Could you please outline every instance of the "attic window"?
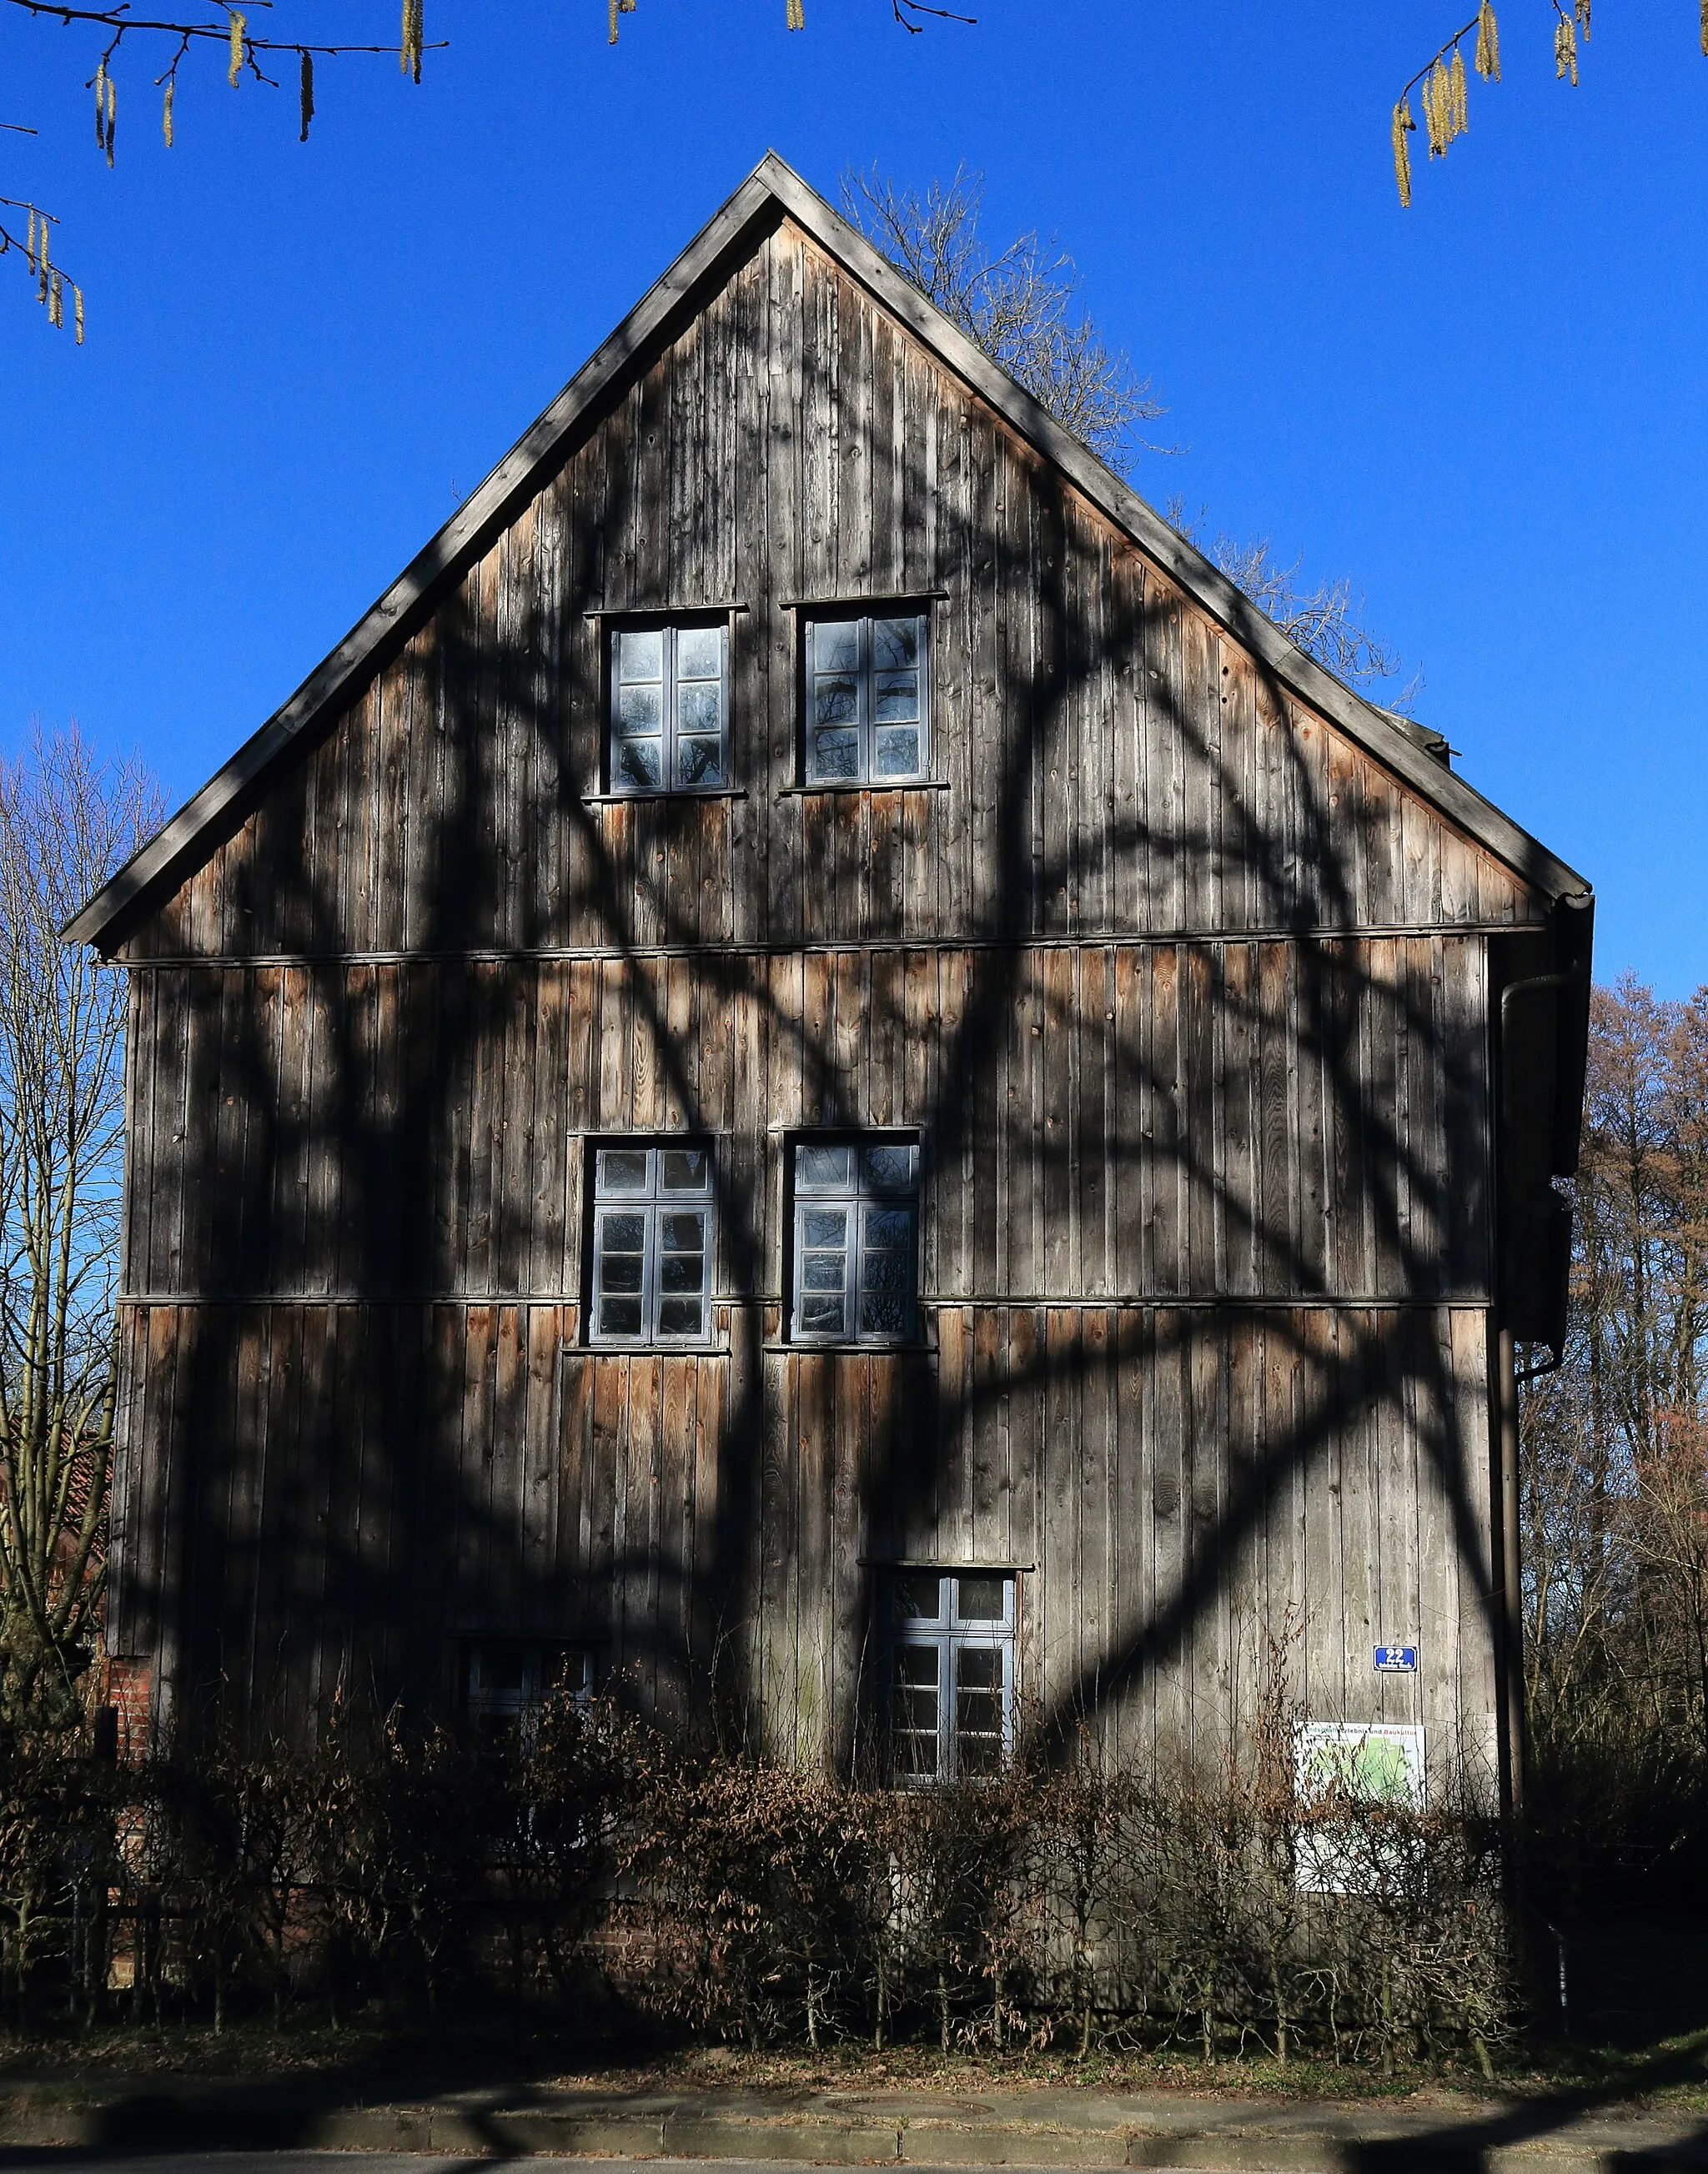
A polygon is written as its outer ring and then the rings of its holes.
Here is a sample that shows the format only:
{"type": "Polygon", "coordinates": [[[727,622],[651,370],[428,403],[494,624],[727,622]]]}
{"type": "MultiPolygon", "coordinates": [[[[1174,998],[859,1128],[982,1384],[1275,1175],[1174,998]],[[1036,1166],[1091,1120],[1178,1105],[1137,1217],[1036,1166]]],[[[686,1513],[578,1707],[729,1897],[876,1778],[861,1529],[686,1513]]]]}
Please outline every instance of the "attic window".
{"type": "Polygon", "coordinates": [[[608,771],[610,792],[619,794],[682,792],[721,789],[728,782],[728,624],[722,619],[619,625],[610,630],[608,771]]]}
{"type": "Polygon", "coordinates": [[[918,610],[893,610],[880,614],[812,616],[805,621],[806,655],[805,780],[809,786],[884,785],[924,779],[928,772],[928,614],[918,610]]]}

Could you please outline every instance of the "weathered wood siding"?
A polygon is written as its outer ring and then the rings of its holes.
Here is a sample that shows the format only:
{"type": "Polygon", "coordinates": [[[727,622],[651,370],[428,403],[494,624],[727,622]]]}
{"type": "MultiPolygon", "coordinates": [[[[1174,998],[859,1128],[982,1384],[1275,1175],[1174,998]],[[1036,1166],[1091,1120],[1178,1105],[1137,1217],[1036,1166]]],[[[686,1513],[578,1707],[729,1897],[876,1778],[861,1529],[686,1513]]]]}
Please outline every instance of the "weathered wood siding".
{"type": "Polygon", "coordinates": [[[344,1679],[442,1698],[455,1638],[485,1633],[599,1636],[614,1664],[660,1692],[722,1649],[740,1653],[774,1743],[852,1740],[873,1560],[910,1556],[1022,1566],[1022,1695],[1057,1713],[1100,1705],[1132,1748],[1237,1704],[1258,1625],[1300,1625],[1300,1689],[1317,1712],[1428,1721],[1481,1742],[1493,1700],[1489,1620],[1489,944],[1543,914],[1521,880],[1281,690],[849,279],[786,223],[710,298],[332,727],[123,950],[132,970],[123,1410],[111,1638],[190,1689],[217,1679],[302,1714],[344,1679]],[[830,1122],[921,1128],[926,1351],[811,1356],[780,1345],[785,1131],[830,1122]],[[596,1356],[581,1341],[585,1139],[598,1132],[689,1128],[718,1138],[720,1349],[695,1358],[596,1356]],[[800,599],[934,593],[932,784],[819,795],[796,791],[800,599]],[[599,799],[598,611],[715,603],[732,612],[732,794],[700,802],[599,799]],[[1370,1643],[1422,1637],[1420,1679],[1373,1681],[1370,1643]]]}
{"type": "Polygon", "coordinates": [[[741,1662],[774,1747],[797,1755],[855,1740],[874,1558],[1023,1565],[1022,1690],[1046,1715],[1104,1712],[1127,1753],[1249,1708],[1262,1630],[1296,1628],[1295,1691],[1316,1714],[1429,1722],[1439,1744],[1486,1751],[1494,1676],[1486,1625],[1487,1344],[1480,1308],[942,1306],[930,1353],[820,1355],[759,1347],[736,1328],[725,1349],[698,1355],[597,1355],[578,1348],[563,1309],[542,1304],[137,1306],[126,1313],[128,1405],[116,1533],[115,1646],[287,1715],[323,1707],[335,1684],[444,1701],[449,1640],[481,1635],[586,1638],[641,1695],[678,1701],[719,1649],[741,1662]],[[1419,1679],[1370,1678],[1369,1648],[1422,1622],[1430,1663],[1419,1679]]]}
{"type": "Polygon", "coordinates": [[[721,1293],[776,1301],[783,1129],[829,1124],[921,1127],[926,1144],[922,1289],[928,1300],[1334,1295],[1351,1301],[1486,1297],[1489,1279],[1485,959],[1478,938],[1455,936],[1222,944],[846,950],[785,956],[164,967],[136,977],[132,1144],[125,1236],[129,1289],[136,1297],[580,1299],[586,1138],[614,1132],[696,1129],[716,1135],[725,1182],[721,1293]]]}

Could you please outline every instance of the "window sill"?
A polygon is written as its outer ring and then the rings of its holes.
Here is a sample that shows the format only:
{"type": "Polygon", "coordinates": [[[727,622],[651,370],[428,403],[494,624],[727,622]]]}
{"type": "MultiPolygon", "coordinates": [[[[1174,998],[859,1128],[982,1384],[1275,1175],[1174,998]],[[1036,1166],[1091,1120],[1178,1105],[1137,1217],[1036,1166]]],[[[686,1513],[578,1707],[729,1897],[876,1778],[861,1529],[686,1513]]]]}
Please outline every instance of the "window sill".
{"type": "Polygon", "coordinates": [[[817,797],[820,795],[916,792],[949,789],[949,780],[922,777],[917,779],[865,781],[821,781],[777,788],[776,798],[817,797]]]}
{"type": "Polygon", "coordinates": [[[761,1346],[763,1352],[812,1355],[840,1355],[905,1356],[918,1355],[936,1360],[939,1355],[939,1346],[918,1340],[886,1342],[799,1338],[792,1340],[768,1339],[761,1346]]]}
{"type": "Polygon", "coordinates": [[[748,789],[728,787],[655,788],[630,792],[605,792],[588,793],[580,796],[584,805],[621,805],[638,802],[680,801],[703,801],[728,799],[744,799],[749,797],[748,789]]]}
{"type": "Polygon", "coordinates": [[[728,1357],[729,1349],[727,1343],[624,1342],[586,1339],[575,1347],[589,1356],[685,1357],[728,1357]]]}

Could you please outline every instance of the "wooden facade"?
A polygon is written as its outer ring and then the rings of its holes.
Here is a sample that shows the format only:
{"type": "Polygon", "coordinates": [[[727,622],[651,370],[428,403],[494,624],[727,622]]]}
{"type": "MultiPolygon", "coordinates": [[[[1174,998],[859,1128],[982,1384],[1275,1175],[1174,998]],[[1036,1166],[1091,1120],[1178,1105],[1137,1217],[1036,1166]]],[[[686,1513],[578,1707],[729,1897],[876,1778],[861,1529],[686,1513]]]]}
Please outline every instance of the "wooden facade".
{"type": "Polygon", "coordinates": [[[1303,1706],[1324,1718],[1408,1721],[1492,1764],[1502,1722],[1500,1441],[1512,1333],[1537,1334],[1549,1274],[1522,1230],[1575,1140],[1585,885],[1467,789],[1427,743],[1315,668],[895,279],[786,168],[769,161],[308,687],[74,923],[129,970],[128,1148],[110,1646],[150,1670],[163,1712],[216,1695],[303,1720],[345,1686],[445,1708],[471,1640],[587,1642],[617,1681],[668,1706],[716,1674],[775,1751],[846,1757],[872,1706],[873,1594],[886,1564],[994,1566],[1016,1577],[1019,1697],[1055,1723],[1093,1712],[1126,1757],[1238,1713],[1266,1631],[1282,1635],[1303,1706]],[[788,1144],[820,1128],[905,1128],[921,1149],[919,1339],[905,1349],[804,1349],[789,1338],[788,1144]],[[712,1340],[702,1351],[601,1351],[587,1337],[588,1168],[599,1138],[691,1133],[715,1144],[718,1206],[712,1340]],[[802,610],[815,600],[907,599],[931,614],[931,776],[922,785],[815,791],[802,785],[802,610]],[[606,787],[603,643],[613,614],[694,607],[727,620],[730,786],[714,797],[615,798],[606,787]],[[1374,1646],[1415,1644],[1416,1674],[1376,1675],[1374,1646]]]}

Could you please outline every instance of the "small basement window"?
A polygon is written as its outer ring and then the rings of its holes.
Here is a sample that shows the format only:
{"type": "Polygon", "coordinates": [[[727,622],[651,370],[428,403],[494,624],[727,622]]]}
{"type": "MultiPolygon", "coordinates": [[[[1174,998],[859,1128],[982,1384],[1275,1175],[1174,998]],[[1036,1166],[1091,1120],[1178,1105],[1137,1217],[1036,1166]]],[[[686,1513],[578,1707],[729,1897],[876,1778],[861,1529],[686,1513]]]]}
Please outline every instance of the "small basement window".
{"type": "Polygon", "coordinates": [[[610,790],[616,794],[703,791],[723,787],[728,783],[728,624],[720,621],[614,627],[610,631],[608,779],[610,790]]]}
{"type": "Polygon", "coordinates": [[[566,1695],[580,1705],[591,1698],[593,1686],[592,1656],[586,1647],[530,1641],[490,1641],[471,1644],[467,1650],[464,1693],[465,1712],[473,1747],[478,1755],[493,1756],[530,1749],[540,1709],[553,1695],[566,1695]]]}
{"type": "Polygon", "coordinates": [[[919,1149],[915,1139],[797,1141],[792,1155],[794,1276],[792,1334],[798,1341],[882,1344],[912,1341],[917,1332],[919,1149]]]}
{"type": "Polygon", "coordinates": [[[925,778],[928,767],[928,616],[921,611],[814,618],[806,620],[805,781],[809,784],[901,782],[925,778]]]}
{"type": "Polygon", "coordinates": [[[889,1764],[895,1781],[912,1784],[988,1776],[999,1771],[1013,1747],[1016,1576],[1012,1571],[928,1568],[889,1572],[882,1594],[889,1764]]]}
{"type": "Polygon", "coordinates": [[[594,1150],[591,1340],[598,1344],[670,1346],[704,1344],[710,1333],[710,1284],[713,1232],[713,1170],[711,1148],[703,1143],[673,1141],[668,1144],[635,1143],[599,1146],[594,1150]]]}

